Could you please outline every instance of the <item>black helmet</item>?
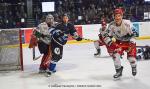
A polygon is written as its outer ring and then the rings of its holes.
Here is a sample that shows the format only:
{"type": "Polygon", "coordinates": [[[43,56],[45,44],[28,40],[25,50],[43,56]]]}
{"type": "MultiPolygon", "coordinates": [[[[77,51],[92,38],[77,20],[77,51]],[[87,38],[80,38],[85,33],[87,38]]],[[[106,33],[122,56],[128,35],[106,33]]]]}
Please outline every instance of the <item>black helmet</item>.
{"type": "Polygon", "coordinates": [[[65,16],[69,18],[69,15],[66,13],[65,13],[61,16],[64,17],[65,16]]]}

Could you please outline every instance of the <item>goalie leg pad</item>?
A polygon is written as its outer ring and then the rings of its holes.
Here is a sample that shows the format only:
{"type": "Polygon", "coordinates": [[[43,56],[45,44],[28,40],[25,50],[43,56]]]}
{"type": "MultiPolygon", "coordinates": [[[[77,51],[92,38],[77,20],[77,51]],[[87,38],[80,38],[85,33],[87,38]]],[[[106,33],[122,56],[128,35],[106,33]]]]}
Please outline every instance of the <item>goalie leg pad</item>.
{"type": "Polygon", "coordinates": [[[48,54],[48,51],[49,45],[48,45],[41,41],[39,41],[38,44],[38,48],[41,54],[48,54]]]}
{"type": "Polygon", "coordinates": [[[46,61],[47,55],[43,55],[40,66],[39,70],[40,69],[46,70],[47,68],[44,64],[45,59],[46,61]]]}

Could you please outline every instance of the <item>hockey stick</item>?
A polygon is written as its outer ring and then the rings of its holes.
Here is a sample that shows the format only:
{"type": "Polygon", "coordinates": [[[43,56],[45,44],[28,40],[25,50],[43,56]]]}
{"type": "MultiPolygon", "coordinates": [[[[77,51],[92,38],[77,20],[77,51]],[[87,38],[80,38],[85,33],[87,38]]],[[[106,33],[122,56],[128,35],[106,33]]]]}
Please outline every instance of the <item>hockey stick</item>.
{"type": "Polygon", "coordinates": [[[35,48],[34,46],[32,51],[33,53],[33,61],[38,60],[42,55],[41,53],[40,55],[36,57],[35,48]]]}
{"type": "Polygon", "coordinates": [[[81,38],[84,40],[91,41],[93,42],[97,40],[95,40],[85,38],[81,38]]]}
{"type": "Polygon", "coordinates": [[[38,56],[33,59],[33,61],[38,60],[42,55],[42,54],[38,56]]]}
{"type": "MultiPolygon", "coordinates": [[[[81,38],[84,40],[91,41],[93,42],[97,40],[95,40],[85,38],[81,38]]],[[[136,48],[145,48],[146,46],[146,45],[144,46],[136,46],[136,48]]],[[[126,46],[120,46],[123,47],[128,47],[126,46]]],[[[147,45],[147,46],[148,46],[149,45],[147,45]]]]}
{"type": "Polygon", "coordinates": [[[35,59],[35,45],[32,50],[33,60],[35,59]]]}

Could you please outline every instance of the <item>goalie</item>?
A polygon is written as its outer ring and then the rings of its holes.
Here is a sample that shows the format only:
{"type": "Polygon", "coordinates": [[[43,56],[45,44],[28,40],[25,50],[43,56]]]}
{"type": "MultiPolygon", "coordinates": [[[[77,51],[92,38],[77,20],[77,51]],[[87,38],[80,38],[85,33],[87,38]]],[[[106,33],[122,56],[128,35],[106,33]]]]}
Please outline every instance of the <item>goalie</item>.
{"type": "Polygon", "coordinates": [[[63,45],[65,45],[67,41],[68,37],[68,34],[70,34],[75,40],[80,41],[83,39],[78,35],[74,26],[74,25],[68,22],[69,20],[68,16],[67,15],[63,15],[62,19],[62,23],[59,24],[55,27],[54,27],[49,28],[48,32],[49,30],[48,34],[45,34],[47,35],[41,33],[38,31],[35,32],[35,34],[37,37],[44,38],[48,38],[47,43],[50,44],[51,48],[50,46],[51,50],[51,60],[48,66],[48,70],[47,73],[49,77],[52,73],[56,72],[56,65],[59,60],[62,59],[63,53],[63,45]]]}
{"type": "Polygon", "coordinates": [[[46,16],[45,22],[40,23],[36,29],[34,29],[33,34],[31,37],[31,42],[30,40],[29,48],[33,48],[34,46],[38,45],[39,50],[41,54],[44,54],[42,58],[41,63],[39,69],[39,73],[45,73],[48,67],[50,61],[51,55],[51,51],[50,40],[48,36],[49,36],[49,29],[53,27],[54,23],[54,17],[50,14],[46,16]]]}

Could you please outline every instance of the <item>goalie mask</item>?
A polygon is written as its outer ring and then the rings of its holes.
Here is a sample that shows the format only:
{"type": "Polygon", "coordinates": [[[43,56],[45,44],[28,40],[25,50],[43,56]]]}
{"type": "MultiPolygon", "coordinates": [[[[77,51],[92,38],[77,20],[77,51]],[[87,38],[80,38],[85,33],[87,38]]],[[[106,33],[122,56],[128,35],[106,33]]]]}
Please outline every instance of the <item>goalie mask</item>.
{"type": "Polygon", "coordinates": [[[47,24],[52,26],[54,22],[54,17],[50,14],[46,16],[46,22],[47,24]]]}

